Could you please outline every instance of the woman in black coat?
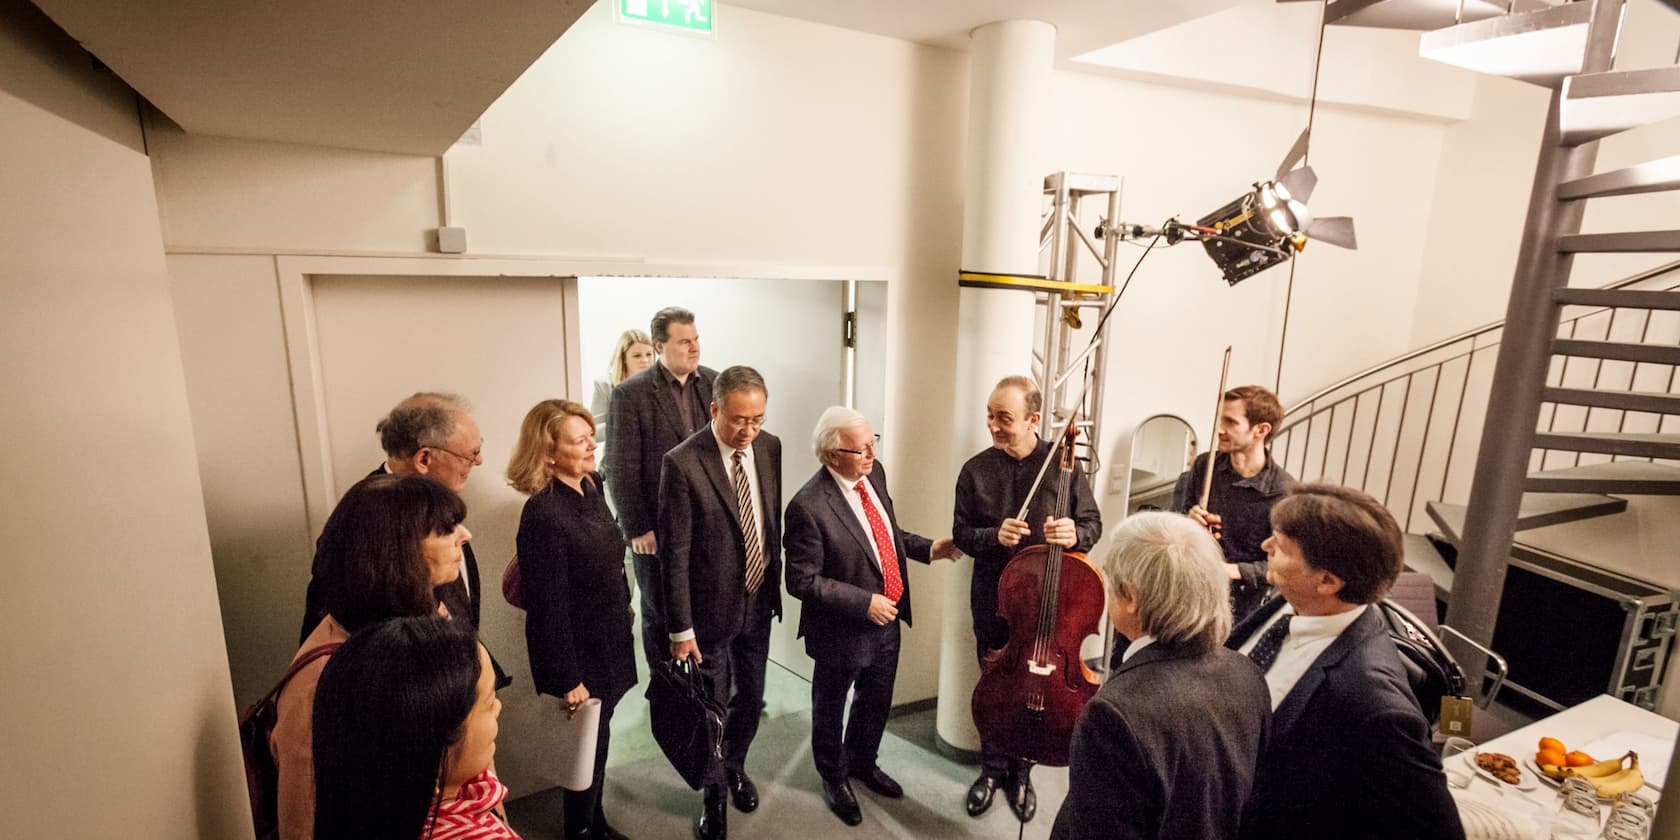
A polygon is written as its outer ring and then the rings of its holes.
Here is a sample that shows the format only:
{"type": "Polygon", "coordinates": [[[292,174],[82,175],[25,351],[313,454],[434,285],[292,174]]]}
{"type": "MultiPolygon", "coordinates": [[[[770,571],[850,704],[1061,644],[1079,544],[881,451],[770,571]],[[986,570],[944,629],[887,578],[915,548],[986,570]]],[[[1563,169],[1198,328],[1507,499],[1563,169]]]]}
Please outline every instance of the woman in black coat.
{"type": "Polygon", "coordinates": [[[618,840],[625,836],[608,825],[601,802],[612,712],[619,699],[637,682],[628,587],[624,572],[622,536],[606,501],[595,458],[594,421],[589,409],[575,402],[550,399],[537,404],[527,414],[508,469],[509,484],[530,497],[523,510],[517,536],[517,554],[527,612],[526,635],[534,685],[543,701],[571,715],[591,697],[600,700],[601,710],[592,787],[582,792],[567,791],[564,798],[565,832],[573,840],[618,840]]]}

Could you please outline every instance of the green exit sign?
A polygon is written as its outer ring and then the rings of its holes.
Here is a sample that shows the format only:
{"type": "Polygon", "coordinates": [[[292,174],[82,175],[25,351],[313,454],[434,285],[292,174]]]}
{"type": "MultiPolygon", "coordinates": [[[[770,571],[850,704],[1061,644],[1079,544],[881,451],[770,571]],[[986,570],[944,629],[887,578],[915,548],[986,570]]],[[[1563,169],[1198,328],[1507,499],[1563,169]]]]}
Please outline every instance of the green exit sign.
{"type": "Polygon", "coordinates": [[[712,34],[714,22],[714,8],[712,0],[616,0],[616,8],[619,20],[627,23],[645,24],[700,34],[712,34]]]}

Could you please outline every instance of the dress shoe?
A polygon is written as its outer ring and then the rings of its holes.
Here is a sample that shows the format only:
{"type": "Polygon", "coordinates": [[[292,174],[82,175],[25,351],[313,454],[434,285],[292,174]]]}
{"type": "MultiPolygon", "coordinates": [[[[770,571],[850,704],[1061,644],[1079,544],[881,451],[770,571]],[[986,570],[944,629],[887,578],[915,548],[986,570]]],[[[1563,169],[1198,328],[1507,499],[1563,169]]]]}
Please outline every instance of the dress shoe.
{"type": "Polygon", "coordinates": [[[726,840],[727,832],[727,807],[721,793],[715,797],[709,794],[706,797],[702,814],[695,824],[694,833],[696,840],[726,840]]]}
{"type": "Polygon", "coordinates": [[[988,810],[992,803],[996,792],[1000,784],[1000,779],[984,772],[967,790],[966,803],[967,813],[972,817],[979,817],[988,810]]]}
{"type": "Polygon", "coordinates": [[[832,781],[824,777],[822,781],[822,790],[824,802],[839,819],[850,827],[858,825],[863,821],[859,805],[848,781],[842,777],[832,781]]]}
{"type": "Polygon", "coordinates": [[[1027,769],[1021,768],[1005,787],[1005,794],[1011,808],[1022,823],[1031,822],[1036,812],[1036,794],[1027,769]]]}
{"type": "Polygon", "coordinates": [[[882,796],[895,799],[903,797],[903,789],[899,784],[876,765],[865,768],[855,768],[850,772],[850,776],[863,782],[864,786],[882,796]]]}
{"type": "Polygon", "coordinates": [[[758,793],[755,785],[743,770],[732,770],[726,771],[727,783],[731,800],[736,808],[744,813],[751,813],[758,807],[759,803],[758,793]]]}

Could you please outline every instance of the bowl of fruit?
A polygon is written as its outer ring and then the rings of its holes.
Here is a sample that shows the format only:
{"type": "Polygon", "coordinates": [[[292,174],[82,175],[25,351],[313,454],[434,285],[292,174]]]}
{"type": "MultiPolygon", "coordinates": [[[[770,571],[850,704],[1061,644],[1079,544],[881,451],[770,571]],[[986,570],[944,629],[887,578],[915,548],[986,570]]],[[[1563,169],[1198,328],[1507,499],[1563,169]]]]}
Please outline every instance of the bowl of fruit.
{"type": "Polygon", "coordinates": [[[1540,738],[1537,751],[1532,759],[1533,766],[1542,777],[1557,783],[1569,778],[1580,778],[1592,785],[1600,798],[1614,799],[1637,790],[1645,783],[1637,752],[1629,751],[1620,756],[1600,760],[1582,751],[1569,751],[1558,738],[1540,738]]]}

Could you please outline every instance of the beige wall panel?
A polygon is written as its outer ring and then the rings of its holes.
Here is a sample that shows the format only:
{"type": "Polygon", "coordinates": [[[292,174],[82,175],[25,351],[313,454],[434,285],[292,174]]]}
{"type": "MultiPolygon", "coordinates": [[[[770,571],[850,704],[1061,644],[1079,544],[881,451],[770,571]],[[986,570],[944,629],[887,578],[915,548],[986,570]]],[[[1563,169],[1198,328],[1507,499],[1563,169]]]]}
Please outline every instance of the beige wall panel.
{"type": "Polygon", "coordinates": [[[236,697],[245,705],[265,693],[296,651],[314,545],[304,500],[288,367],[272,257],[174,255],[168,261],[207,518],[236,697]]]}
{"type": "Polygon", "coordinates": [[[26,3],[0,1],[0,160],[0,303],[10,319],[0,338],[4,367],[0,420],[9,436],[0,500],[8,515],[4,595],[6,644],[0,648],[0,738],[8,753],[0,781],[9,837],[240,838],[251,834],[192,432],[148,163],[142,151],[131,92],[89,68],[87,57],[26,3]]]}

